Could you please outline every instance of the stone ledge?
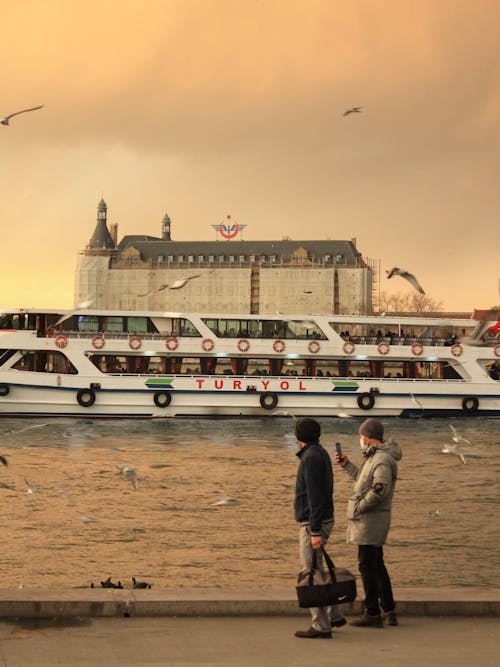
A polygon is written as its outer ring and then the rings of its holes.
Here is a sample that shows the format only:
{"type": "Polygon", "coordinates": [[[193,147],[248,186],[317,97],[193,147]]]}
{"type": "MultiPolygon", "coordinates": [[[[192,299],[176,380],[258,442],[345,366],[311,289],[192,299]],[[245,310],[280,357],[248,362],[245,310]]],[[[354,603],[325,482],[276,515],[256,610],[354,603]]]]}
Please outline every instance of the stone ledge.
{"type": "MultiPolygon", "coordinates": [[[[179,589],[175,590],[157,589],[90,589],[0,589],[0,618],[106,617],[127,616],[149,617],[159,616],[297,616],[308,614],[307,610],[299,608],[291,590],[277,591],[233,591],[217,589],[179,589]]],[[[479,616],[500,617],[500,589],[414,589],[396,589],[395,594],[399,616],[479,616]]],[[[342,605],[346,615],[356,614],[361,612],[361,602],[357,600],[353,604],[342,605]]]]}

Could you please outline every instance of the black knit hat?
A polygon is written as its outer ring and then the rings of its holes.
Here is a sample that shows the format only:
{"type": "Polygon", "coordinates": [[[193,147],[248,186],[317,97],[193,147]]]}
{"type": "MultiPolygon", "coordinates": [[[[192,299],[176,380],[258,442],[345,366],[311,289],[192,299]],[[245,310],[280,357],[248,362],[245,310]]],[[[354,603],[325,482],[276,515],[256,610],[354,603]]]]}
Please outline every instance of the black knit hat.
{"type": "Polygon", "coordinates": [[[320,424],[314,419],[310,418],[303,418],[296,421],[295,432],[296,438],[301,442],[308,443],[316,441],[319,439],[321,432],[320,424]]]}
{"type": "Polygon", "coordinates": [[[370,439],[374,439],[383,442],[384,434],[384,426],[380,421],[373,418],[367,418],[361,425],[359,429],[359,434],[364,436],[370,439]]]}

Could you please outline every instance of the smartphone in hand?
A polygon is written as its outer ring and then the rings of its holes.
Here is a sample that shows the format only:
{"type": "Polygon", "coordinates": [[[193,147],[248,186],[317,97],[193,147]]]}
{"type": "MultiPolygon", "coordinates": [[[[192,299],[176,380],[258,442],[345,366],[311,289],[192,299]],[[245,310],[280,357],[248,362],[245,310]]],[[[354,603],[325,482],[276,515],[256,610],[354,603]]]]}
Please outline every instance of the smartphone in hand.
{"type": "Polygon", "coordinates": [[[337,454],[340,459],[342,459],[343,453],[342,455],[342,451],[341,444],[337,442],[335,445],[337,454]]]}

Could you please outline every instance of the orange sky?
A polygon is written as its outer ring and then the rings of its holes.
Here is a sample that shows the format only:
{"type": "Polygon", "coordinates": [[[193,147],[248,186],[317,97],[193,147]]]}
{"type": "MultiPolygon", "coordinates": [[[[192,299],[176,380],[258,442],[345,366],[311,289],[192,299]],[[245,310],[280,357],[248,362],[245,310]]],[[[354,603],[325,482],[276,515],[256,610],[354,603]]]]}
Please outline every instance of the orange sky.
{"type": "MultiPolygon", "coordinates": [[[[0,306],[71,307],[76,257],[94,231],[97,203],[103,193],[111,221],[119,223],[119,235],[141,233],[159,236],[165,210],[172,217],[174,239],[214,239],[212,226],[229,214],[246,226],[244,239],[355,238],[363,255],[381,260],[382,272],[396,265],[414,272],[428,293],[451,311],[487,307],[499,302],[500,192],[497,182],[500,171],[500,4],[495,0],[460,1],[451,0],[107,0],[20,0],[2,5],[0,76],[2,88],[0,115],[44,103],[45,109],[14,118],[10,127],[0,126],[0,222],[2,226],[0,306]],[[344,108],[363,104],[363,113],[342,118],[344,108]]],[[[382,289],[407,292],[406,282],[382,278],[382,289]]]]}

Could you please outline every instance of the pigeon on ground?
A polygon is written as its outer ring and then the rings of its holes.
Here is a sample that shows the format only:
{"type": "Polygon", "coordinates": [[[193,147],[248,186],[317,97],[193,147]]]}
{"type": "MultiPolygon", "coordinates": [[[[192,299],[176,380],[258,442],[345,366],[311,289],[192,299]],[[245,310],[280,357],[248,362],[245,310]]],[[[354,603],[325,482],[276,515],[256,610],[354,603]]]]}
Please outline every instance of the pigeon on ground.
{"type": "Polygon", "coordinates": [[[28,112],[37,110],[43,108],[44,105],[40,105],[42,106],[37,106],[32,108],[26,109],[12,113],[0,120],[0,124],[2,124],[8,126],[9,124],[10,119],[17,115],[28,112]]]}
{"type": "Polygon", "coordinates": [[[386,271],[388,280],[389,279],[396,275],[406,279],[420,294],[426,294],[414,275],[406,271],[397,267],[393,267],[390,271],[386,271]]]}

